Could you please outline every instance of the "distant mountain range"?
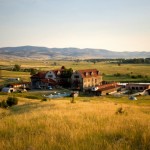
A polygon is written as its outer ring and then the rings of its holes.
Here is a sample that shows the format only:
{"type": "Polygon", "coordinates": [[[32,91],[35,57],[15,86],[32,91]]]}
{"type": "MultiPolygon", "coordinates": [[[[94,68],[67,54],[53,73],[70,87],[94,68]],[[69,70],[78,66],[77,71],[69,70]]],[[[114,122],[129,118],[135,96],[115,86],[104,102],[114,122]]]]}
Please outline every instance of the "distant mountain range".
{"type": "Polygon", "coordinates": [[[17,58],[36,59],[80,59],[99,58],[146,58],[150,57],[150,52],[144,52],[146,51],[140,52],[119,52],[102,49],[95,49],[87,48],[83,49],[75,48],[49,48],[45,47],[27,46],[22,46],[20,47],[8,47],[0,48],[0,58],[17,58]]]}

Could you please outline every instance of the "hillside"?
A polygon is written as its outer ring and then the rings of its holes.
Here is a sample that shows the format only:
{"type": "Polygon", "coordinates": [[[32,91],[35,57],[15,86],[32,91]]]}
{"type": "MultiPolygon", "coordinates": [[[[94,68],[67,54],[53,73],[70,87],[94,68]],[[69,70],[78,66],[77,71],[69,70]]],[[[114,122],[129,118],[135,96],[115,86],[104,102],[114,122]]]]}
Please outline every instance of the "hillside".
{"type": "MultiPolygon", "coordinates": [[[[2,150],[18,149],[19,150],[87,150],[91,150],[89,149],[98,150],[102,149],[109,150],[149,150],[150,142],[149,144],[150,132],[150,108],[149,97],[147,96],[138,97],[138,102],[129,101],[127,97],[122,98],[108,97],[80,97],[76,98],[76,103],[70,103],[70,98],[59,99],[43,102],[39,100],[33,100],[25,98],[19,98],[19,105],[12,107],[8,109],[0,109],[0,146],[2,150]],[[115,113],[122,107],[124,111],[119,114],[115,113]]],[[[6,95],[0,95],[0,99],[6,99],[6,95]]]]}
{"type": "Polygon", "coordinates": [[[150,52],[118,52],[102,49],[93,49],[87,48],[83,49],[75,48],[49,48],[45,47],[27,46],[22,46],[20,47],[8,47],[0,48],[0,57],[3,58],[16,58],[41,59],[78,59],[97,58],[140,58],[150,57],[150,52]]]}

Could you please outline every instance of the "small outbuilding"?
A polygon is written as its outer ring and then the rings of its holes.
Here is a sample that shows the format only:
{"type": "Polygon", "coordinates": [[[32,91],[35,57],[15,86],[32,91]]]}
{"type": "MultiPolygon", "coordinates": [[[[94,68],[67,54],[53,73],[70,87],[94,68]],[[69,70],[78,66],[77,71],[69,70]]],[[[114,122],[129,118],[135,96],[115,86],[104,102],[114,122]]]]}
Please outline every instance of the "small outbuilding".
{"type": "Polygon", "coordinates": [[[11,93],[15,91],[15,89],[13,88],[8,87],[4,87],[2,90],[2,92],[9,93],[11,93]]]}
{"type": "Polygon", "coordinates": [[[137,100],[137,98],[132,95],[129,97],[129,100],[137,100]]]}

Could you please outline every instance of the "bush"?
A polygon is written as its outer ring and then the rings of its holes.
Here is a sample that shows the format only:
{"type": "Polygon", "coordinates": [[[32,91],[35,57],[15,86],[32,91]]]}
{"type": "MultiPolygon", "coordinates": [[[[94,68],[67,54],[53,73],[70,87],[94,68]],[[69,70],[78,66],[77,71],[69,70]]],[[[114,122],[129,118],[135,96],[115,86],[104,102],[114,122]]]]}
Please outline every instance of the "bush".
{"type": "Polygon", "coordinates": [[[137,74],[137,78],[143,78],[143,76],[139,74],[138,76],[137,74]]]}
{"type": "Polygon", "coordinates": [[[48,101],[47,98],[42,98],[41,102],[42,101],[48,101]]]}
{"type": "Polygon", "coordinates": [[[148,76],[146,75],[143,77],[148,78],[148,76]]]}
{"type": "Polygon", "coordinates": [[[14,97],[8,97],[6,101],[8,106],[11,106],[19,104],[18,103],[18,98],[14,97]]]}
{"type": "Polygon", "coordinates": [[[130,74],[126,74],[126,77],[130,77],[130,74]]]}
{"type": "Polygon", "coordinates": [[[116,114],[121,114],[125,113],[125,110],[121,107],[119,107],[116,112],[116,114]]]}
{"type": "Polygon", "coordinates": [[[13,70],[14,71],[20,71],[21,70],[21,66],[17,64],[15,64],[13,70]]]}
{"type": "Polygon", "coordinates": [[[132,75],[131,78],[136,79],[137,77],[138,76],[132,75]]]}
{"type": "Polygon", "coordinates": [[[0,102],[0,107],[3,108],[7,108],[8,106],[7,102],[4,100],[0,102]]]}
{"type": "Polygon", "coordinates": [[[119,77],[122,75],[120,73],[116,73],[115,75],[114,73],[114,76],[119,77]]]}
{"type": "Polygon", "coordinates": [[[70,102],[72,103],[76,103],[75,98],[73,95],[72,98],[70,102]]]}

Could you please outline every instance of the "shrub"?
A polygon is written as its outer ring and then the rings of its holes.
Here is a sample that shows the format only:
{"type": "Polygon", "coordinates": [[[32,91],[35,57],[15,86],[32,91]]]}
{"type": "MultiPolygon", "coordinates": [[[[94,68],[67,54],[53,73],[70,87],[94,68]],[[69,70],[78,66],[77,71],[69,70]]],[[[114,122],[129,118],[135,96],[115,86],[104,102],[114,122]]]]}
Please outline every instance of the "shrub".
{"type": "Polygon", "coordinates": [[[120,73],[116,73],[115,75],[114,73],[114,76],[119,77],[122,75],[120,73]]]}
{"type": "Polygon", "coordinates": [[[146,75],[143,77],[148,78],[148,76],[146,75]]]}
{"type": "Polygon", "coordinates": [[[70,102],[73,103],[77,103],[75,101],[75,97],[73,95],[70,102]]]}
{"type": "Polygon", "coordinates": [[[0,107],[3,108],[7,108],[8,106],[7,102],[4,100],[0,102],[0,107]]]}
{"type": "Polygon", "coordinates": [[[123,108],[121,107],[119,107],[116,112],[116,114],[123,114],[125,112],[123,108]]]}
{"type": "Polygon", "coordinates": [[[20,71],[21,70],[21,66],[17,64],[15,64],[13,70],[14,71],[20,71]]]}
{"type": "Polygon", "coordinates": [[[138,78],[134,75],[132,75],[131,78],[135,79],[138,78]]]}
{"type": "Polygon", "coordinates": [[[47,101],[47,98],[42,98],[42,101],[47,101]]]}
{"type": "Polygon", "coordinates": [[[14,97],[8,97],[6,101],[8,106],[11,106],[19,104],[18,103],[18,98],[14,97]]]}
{"type": "Polygon", "coordinates": [[[137,78],[143,78],[143,76],[139,74],[138,76],[137,74],[137,78]]]}
{"type": "Polygon", "coordinates": [[[130,74],[126,74],[126,77],[130,77],[130,74]]]}

